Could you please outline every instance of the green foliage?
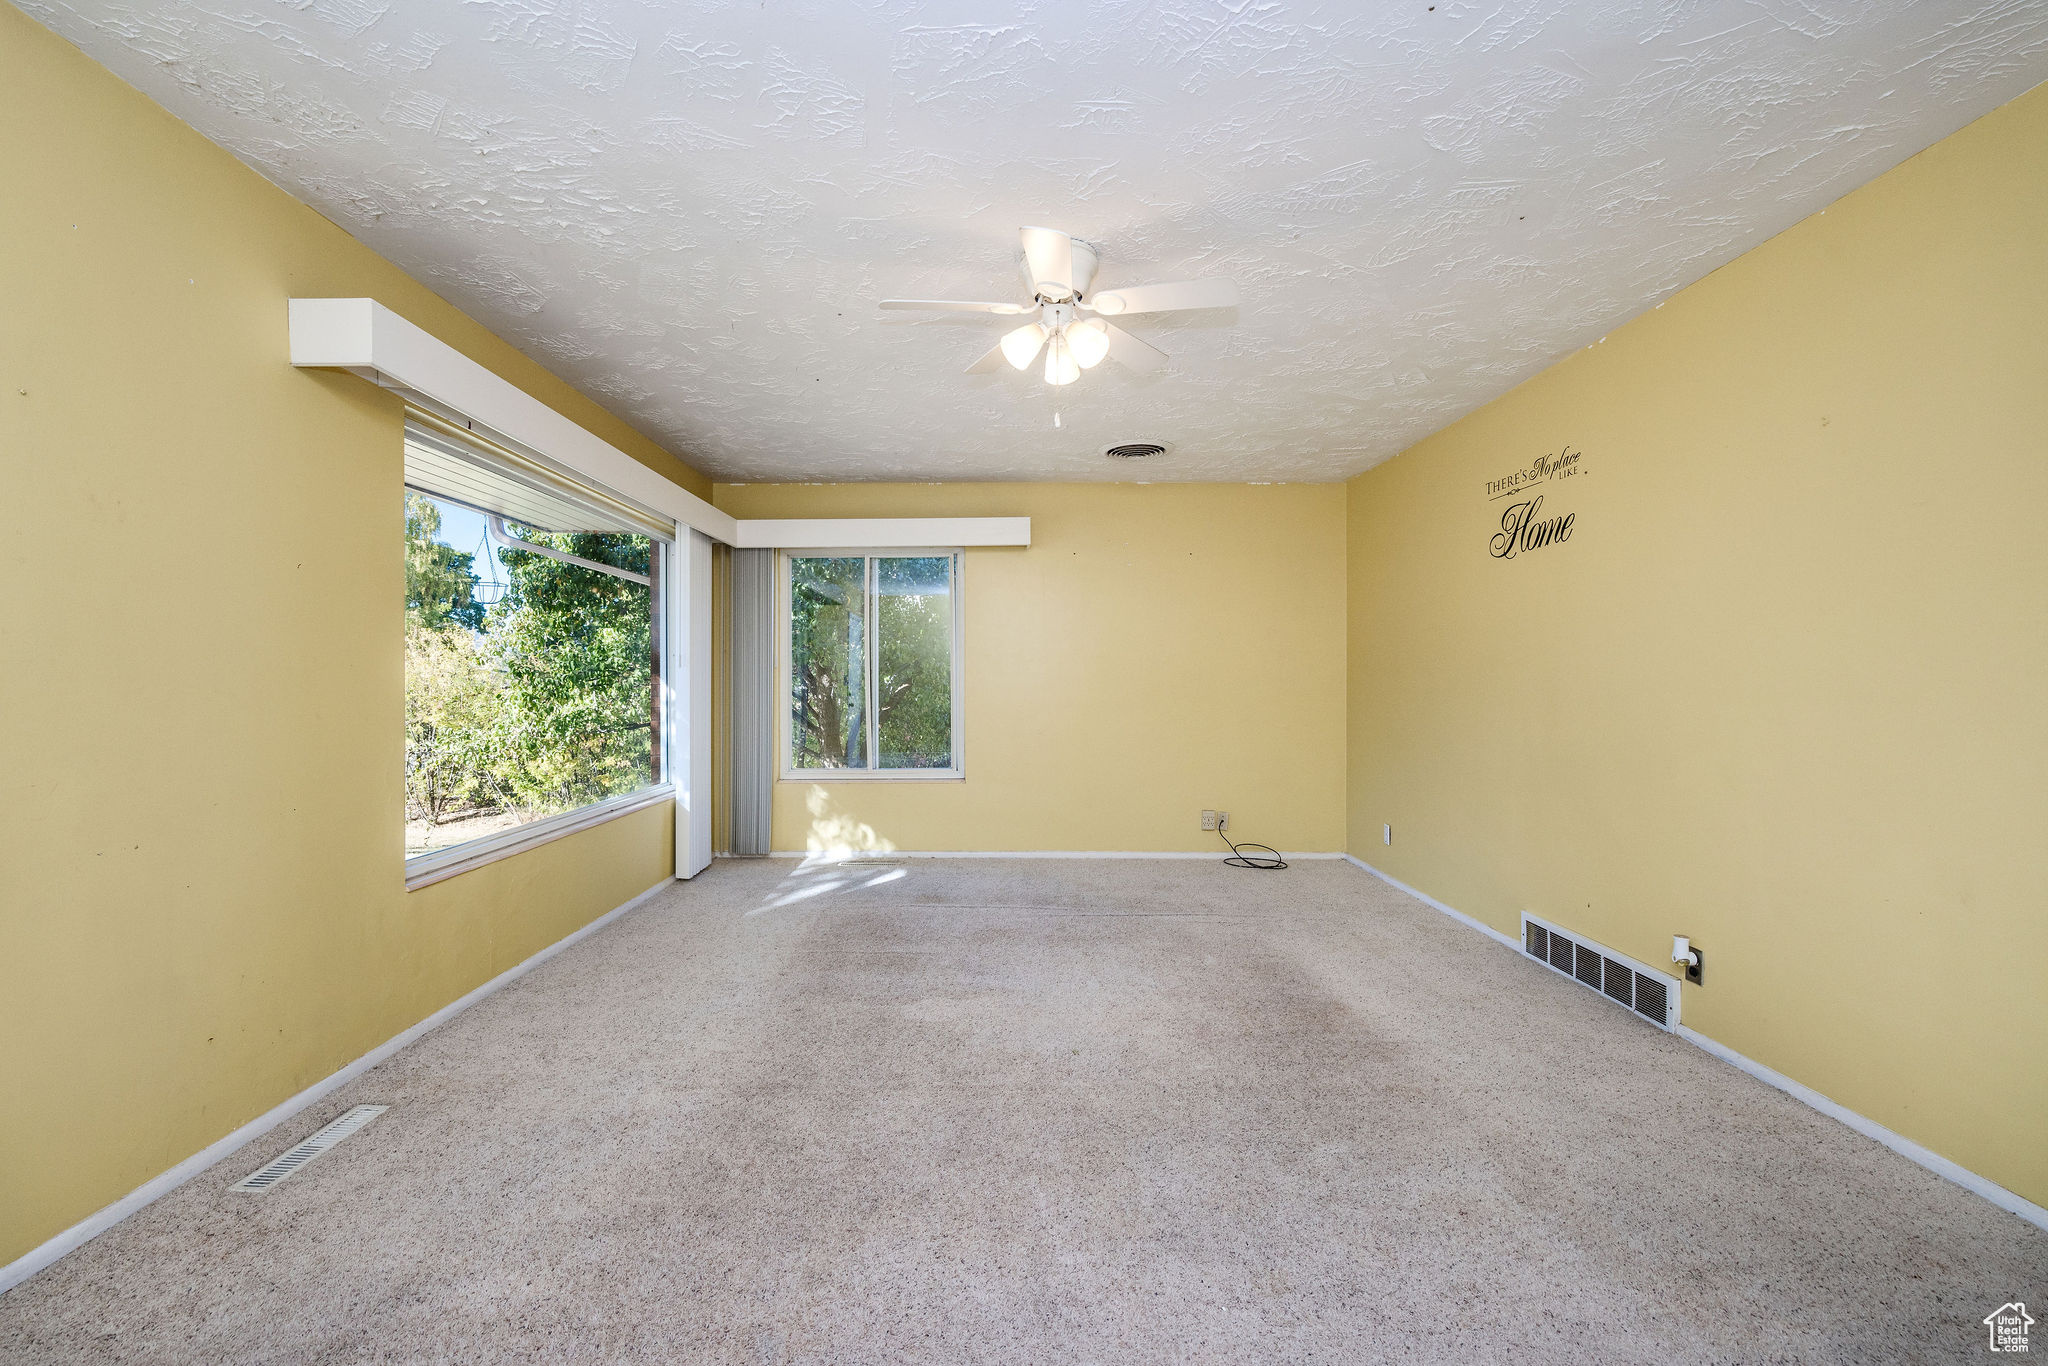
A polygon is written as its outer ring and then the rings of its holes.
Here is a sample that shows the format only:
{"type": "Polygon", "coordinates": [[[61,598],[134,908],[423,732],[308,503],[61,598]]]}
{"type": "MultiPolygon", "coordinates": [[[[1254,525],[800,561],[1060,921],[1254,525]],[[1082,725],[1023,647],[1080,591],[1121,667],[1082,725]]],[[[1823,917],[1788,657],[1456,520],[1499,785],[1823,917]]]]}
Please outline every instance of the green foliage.
{"type": "Polygon", "coordinates": [[[949,767],[952,761],[952,608],[948,582],[949,562],[942,557],[892,558],[877,561],[878,662],[876,712],[878,754],[882,768],[949,767]]]}
{"type": "Polygon", "coordinates": [[[503,683],[478,637],[446,626],[432,628],[409,614],[406,626],[406,803],[408,816],[438,824],[452,812],[498,805],[502,798],[492,746],[500,723],[503,683]]]}
{"type": "Polygon", "coordinates": [[[405,493],[406,538],[406,607],[409,619],[434,629],[451,623],[479,631],[484,623],[485,607],[474,600],[475,577],[472,568],[473,555],[457,551],[433,539],[441,528],[440,511],[432,500],[410,490],[405,493]]]}
{"type": "Polygon", "coordinates": [[[792,742],[795,763],[799,768],[865,767],[867,763],[867,651],[877,650],[873,707],[878,761],[883,768],[944,768],[952,764],[952,608],[948,557],[876,557],[873,623],[868,620],[867,560],[859,557],[800,557],[792,562],[792,742]]]}
{"type": "Polygon", "coordinates": [[[865,560],[861,558],[802,558],[793,561],[792,634],[794,673],[792,680],[792,744],[797,768],[866,767],[866,749],[863,710],[865,703],[865,560]]]}
{"type": "MultiPolygon", "coordinates": [[[[652,626],[649,588],[528,552],[504,550],[500,556],[511,585],[504,599],[491,610],[487,628],[507,680],[501,742],[506,746],[509,791],[520,805],[563,810],[636,789],[656,780],[656,717],[652,692],[652,626]]],[[[638,573],[648,573],[653,546],[646,537],[607,533],[550,533],[523,531],[520,538],[638,573]]]]}
{"type": "MultiPolygon", "coordinates": [[[[406,494],[406,803],[408,819],[436,823],[473,811],[511,809],[529,818],[572,808],[648,785],[658,777],[657,703],[652,689],[654,639],[649,588],[528,552],[504,550],[500,557],[511,585],[501,601],[487,609],[474,601],[471,558],[434,541],[441,519],[431,499],[406,494]]],[[[654,546],[646,537],[605,534],[557,534],[527,531],[522,538],[635,572],[648,573],[654,546]]]]}

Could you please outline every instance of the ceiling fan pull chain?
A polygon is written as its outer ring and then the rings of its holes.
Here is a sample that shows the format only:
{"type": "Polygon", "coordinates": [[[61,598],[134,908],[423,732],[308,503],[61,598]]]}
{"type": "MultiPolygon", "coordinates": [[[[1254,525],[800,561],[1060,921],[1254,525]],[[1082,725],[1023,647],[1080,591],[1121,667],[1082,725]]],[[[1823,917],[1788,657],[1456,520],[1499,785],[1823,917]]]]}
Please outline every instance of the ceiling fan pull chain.
{"type": "MultiPolygon", "coordinates": [[[[1062,425],[1060,406],[1061,387],[1049,383],[1047,388],[1052,400],[1053,412],[1053,428],[1060,429],[1062,425]]],[[[1057,359],[1057,351],[1062,339],[1061,334],[1055,330],[1048,339],[1048,375],[1057,359]]]]}

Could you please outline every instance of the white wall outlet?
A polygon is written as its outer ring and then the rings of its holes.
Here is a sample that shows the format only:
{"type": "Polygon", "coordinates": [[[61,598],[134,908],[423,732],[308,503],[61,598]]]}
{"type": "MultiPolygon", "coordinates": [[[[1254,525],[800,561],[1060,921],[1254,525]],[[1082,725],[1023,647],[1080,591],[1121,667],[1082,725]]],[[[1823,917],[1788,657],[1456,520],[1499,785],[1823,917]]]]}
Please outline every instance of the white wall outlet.
{"type": "Polygon", "coordinates": [[[1226,811],[1217,811],[1217,830],[1222,831],[1229,829],[1229,813],[1226,811]]]}
{"type": "Polygon", "coordinates": [[[1201,812],[1201,829],[1205,831],[1213,831],[1219,829],[1217,811],[1206,809],[1201,812]]]}
{"type": "Polygon", "coordinates": [[[1392,829],[1391,824],[1383,824],[1383,844],[1390,846],[1392,842],[1392,829]]]}

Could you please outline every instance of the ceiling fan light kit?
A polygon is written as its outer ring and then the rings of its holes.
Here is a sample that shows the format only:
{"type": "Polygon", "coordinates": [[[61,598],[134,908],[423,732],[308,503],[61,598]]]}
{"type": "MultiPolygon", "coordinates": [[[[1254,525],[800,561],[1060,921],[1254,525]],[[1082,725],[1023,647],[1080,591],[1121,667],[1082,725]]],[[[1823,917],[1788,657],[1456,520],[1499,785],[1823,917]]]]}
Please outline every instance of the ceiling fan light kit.
{"type": "Polygon", "coordinates": [[[1095,247],[1056,229],[1028,227],[1021,229],[1023,274],[1033,296],[1030,304],[948,300],[883,300],[881,309],[981,313],[998,318],[1037,314],[1037,320],[1011,331],[967,368],[969,373],[987,373],[1003,361],[1023,372],[1045,351],[1044,380],[1050,386],[1065,386],[1108,357],[1140,373],[1163,369],[1167,356],[1147,343],[1106,321],[1106,317],[1195,309],[1236,307],[1240,299],[1234,281],[1219,279],[1137,286],[1090,295],[1100,256],[1095,247]]]}
{"type": "Polygon", "coordinates": [[[1079,378],[1081,369],[1070,346],[1066,344],[1064,333],[1054,333],[1047,348],[1044,374],[1045,382],[1050,385],[1059,386],[1070,384],[1079,378]]]}
{"type": "Polygon", "coordinates": [[[1003,356],[1013,368],[1022,371],[1029,367],[1045,343],[1049,331],[1043,324],[1034,322],[1006,334],[999,344],[1003,356]]]}
{"type": "Polygon", "coordinates": [[[1109,354],[1108,324],[1099,318],[1086,318],[1070,325],[1065,335],[1066,342],[1081,370],[1091,369],[1109,354]]]}

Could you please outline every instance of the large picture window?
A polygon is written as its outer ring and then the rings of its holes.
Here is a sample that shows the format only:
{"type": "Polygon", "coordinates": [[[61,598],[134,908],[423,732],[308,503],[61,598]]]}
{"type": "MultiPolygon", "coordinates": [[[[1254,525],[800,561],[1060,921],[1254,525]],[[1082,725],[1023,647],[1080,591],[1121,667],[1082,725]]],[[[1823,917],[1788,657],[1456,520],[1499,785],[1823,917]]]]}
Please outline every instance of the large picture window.
{"type": "Polygon", "coordinates": [[[940,778],[961,776],[958,551],[923,551],[880,555],[817,553],[785,557],[787,669],[786,776],[940,778]]]}
{"type": "Polygon", "coordinates": [[[431,434],[409,433],[405,496],[405,847],[409,872],[449,850],[483,841],[518,844],[520,833],[560,828],[570,817],[654,789],[664,782],[661,590],[665,542],[614,512],[533,478],[525,482],[444,440],[416,450],[431,434]]]}

